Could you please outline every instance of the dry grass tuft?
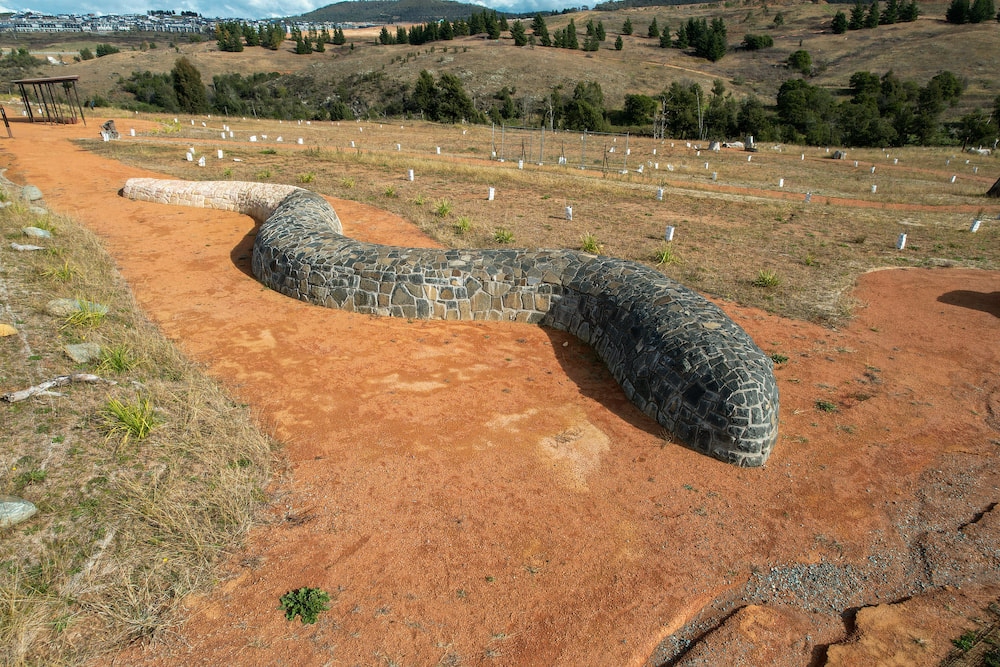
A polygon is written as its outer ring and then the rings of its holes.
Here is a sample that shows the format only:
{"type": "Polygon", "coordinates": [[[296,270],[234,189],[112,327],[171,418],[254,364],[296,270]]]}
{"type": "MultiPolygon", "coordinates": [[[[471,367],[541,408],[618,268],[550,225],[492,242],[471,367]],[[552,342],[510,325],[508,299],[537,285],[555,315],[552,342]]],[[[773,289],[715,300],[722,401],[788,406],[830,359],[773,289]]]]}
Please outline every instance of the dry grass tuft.
{"type": "MultiPolygon", "coordinates": [[[[254,520],[270,471],[272,441],[255,427],[245,406],[234,404],[223,391],[183,357],[141,314],[95,238],[68,220],[58,218],[57,233],[45,243],[57,252],[15,253],[6,242],[0,250],[0,319],[11,319],[23,336],[3,339],[5,349],[0,358],[0,388],[19,389],[80,368],[65,357],[61,346],[87,338],[102,345],[104,356],[85,370],[114,377],[119,386],[74,384],[63,389],[64,397],[40,397],[0,407],[0,494],[15,493],[34,503],[40,512],[29,521],[4,530],[0,542],[0,665],[79,663],[118,649],[129,642],[159,638],[177,621],[176,605],[186,594],[212,585],[214,564],[237,545],[254,520]],[[107,315],[83,330],[44,313],[46,301],[69,296],[109,306],[107,315]],[[70,281],[51,280],[65,266],[75,267],[70,281]],[[119,436],[107,440],[106,419],[111,419],[119,436]],[[141,386],[141,398],[137,398],[132,386],[141,386]],[[118,441],[121,433],[128,433],[128,443],[118,441]]],[[[0,237],[20,240],[20,228],[34,221],[22,206],[0,210],[0,237]]]]}

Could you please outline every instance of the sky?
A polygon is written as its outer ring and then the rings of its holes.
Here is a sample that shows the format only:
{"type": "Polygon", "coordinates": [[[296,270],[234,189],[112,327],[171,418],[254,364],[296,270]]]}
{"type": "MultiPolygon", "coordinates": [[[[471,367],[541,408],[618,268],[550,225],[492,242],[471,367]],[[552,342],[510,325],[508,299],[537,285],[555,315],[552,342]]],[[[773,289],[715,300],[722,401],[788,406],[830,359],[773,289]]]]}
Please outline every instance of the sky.
{"type": "MultiPolygon", "coordinates": [[[[45,14],[129,14],[144,13],[150,9],[171,9],[177,12],[194,11],[208,17],[266,18],[299,15],[333,3],[328,0],[183,0],[178,4],[122,0],[21,0],[3,0],[0,4],[0,12],[25,11],[29,10],[45,14]]],[[[501,11],[526,13],[542,10],[560,10],[568,6],[579,6],[586,3],[569,0],[489,0],[482,2],[466,0],[501,11]]]]}

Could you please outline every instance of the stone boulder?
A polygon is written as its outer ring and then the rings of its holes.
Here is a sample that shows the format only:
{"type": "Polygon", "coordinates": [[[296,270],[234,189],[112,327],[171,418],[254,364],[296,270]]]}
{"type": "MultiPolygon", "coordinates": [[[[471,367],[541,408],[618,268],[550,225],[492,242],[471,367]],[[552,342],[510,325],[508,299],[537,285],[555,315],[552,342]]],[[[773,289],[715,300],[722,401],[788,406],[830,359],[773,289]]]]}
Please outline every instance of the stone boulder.
{"type": "Polygon", "coordinates": [[[113,119],[110,119],[101,125],[101,134],[105,141],[112,140],[116,140],[120,138],[120,136],[117,130],[113,119]]]}
{"type": "Polygon", "coordinates": [[[41,190],[37,187],[33,185],[26,185],[21,188],[21,197],[27,201],[34,201],[41,200],[43,197],[41,190]]]}
{"type": "Polygon", "coordinates": [[[30,518],[37,513],[37,508],[33,503],[14,496],[0,495],[0,529],[15,525],[24,521],[30,518]]]}

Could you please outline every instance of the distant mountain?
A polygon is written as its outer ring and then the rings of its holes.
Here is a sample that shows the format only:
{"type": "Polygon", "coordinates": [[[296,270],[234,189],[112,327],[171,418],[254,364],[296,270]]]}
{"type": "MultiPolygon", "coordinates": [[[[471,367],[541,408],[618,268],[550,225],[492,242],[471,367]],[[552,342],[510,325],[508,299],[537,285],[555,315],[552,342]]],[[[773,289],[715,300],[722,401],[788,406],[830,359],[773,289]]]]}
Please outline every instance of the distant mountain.
{"type": "Polygon", "coordinates": [[[446,0],[352,0],[332,4],[302,15],[300,18],[305,21],[322,22],[345,22],[382,24],[397,23],[424,23],[444,19],[451,21],[468,18],[473,12],[480,12],[484,10],[483,6],[446,0]]]}

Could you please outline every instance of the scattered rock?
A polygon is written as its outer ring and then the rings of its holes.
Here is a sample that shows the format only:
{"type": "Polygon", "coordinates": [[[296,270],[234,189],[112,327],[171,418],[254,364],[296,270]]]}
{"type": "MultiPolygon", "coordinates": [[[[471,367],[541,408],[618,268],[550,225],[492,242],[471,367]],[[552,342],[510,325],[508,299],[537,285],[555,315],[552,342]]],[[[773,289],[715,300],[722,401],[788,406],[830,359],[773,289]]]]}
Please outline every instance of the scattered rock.
{"type": "Polygon", "coordinates": [[[0,337],[5,337],[12,336],[17,334],[17,329],[10,324],[0,323],[0,337]]]}
{"type": "Polygon", "coordinates": [[[104,305],[77,299],[67,298],[53,299],[47,303],[45,309],[48,314],[58,317],[65,317],[75,312],[86,310],[93,312],[107,313],[108,308],[104,305]]]}
{"type": "Polygon", "coordinates": [[[832,159],[837,160],[841,160],[846,159],[846,152],[840,150],[836,150],[832,155],[832,159]]]}
{"type": "Polygon", "coordinates": [[[33,503],[14,496],[0,495],[0,528],[4,528],[15,525],[28,519],[37,513],[37,508],[33,503]]]}
{"type": "Polygon", "coordinates": [[[41,191],[38,187],[31,185],[26,185],[21,188],[21,197],[28,201],[36,201],[42,199],[43,195],[41,191]]]}
{"type": "Polygon", "coordinates": [[[29,210],[32,214],[39,215],[47,215],[48,211],[44,208],[36,205],[29,206],[29,210]]]}
{"type": "Polygon", "coordinates": [[[4,202],[0,202],[0,208],[4,208],[12,206],[14,202],[10,201],[2,201],[4,202]]]}
{"type": "Polygon", "coordinates": [[[28,236],[39,238],[51,238],[52,236],[51,232],[47,230],[36,227],[30,226],[22,228],[22,233],[28,236]]]}
{"type": "Polygon", "coordinates": [[[70,359],[77,363],[87,363],[99,359],[101,354],[101,348],[98,343],[90,342],[75,344],[69,344],[64,347],[64,351],[70,359]]]}
{"type": "Polygon", "coordinates": [[[40,246],[30,245],[24,245],[15,243],[11,243],[11,248],[16,251],[29,251],[44,250],[44,248],[40,246]]]}

